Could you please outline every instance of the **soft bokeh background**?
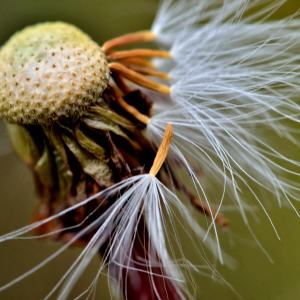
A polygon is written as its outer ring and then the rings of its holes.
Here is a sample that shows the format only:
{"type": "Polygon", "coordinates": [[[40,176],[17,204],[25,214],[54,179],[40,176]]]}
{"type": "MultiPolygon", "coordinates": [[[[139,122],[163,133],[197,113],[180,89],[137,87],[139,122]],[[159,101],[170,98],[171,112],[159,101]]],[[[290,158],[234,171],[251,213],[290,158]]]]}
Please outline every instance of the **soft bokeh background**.
{"type": "MultiPolygon", "coordinates": [[[[271,257],[275,263],[270,262],[261,249],[259,249],[237,213],[231,212],[226,213],[226,217],[230,219],[231,225],[229,232],[220,232],[221,242],[225,251],[235,258],[238,263],[234,271],[222,266],[218,269],[224,277],[244,299],[264,299],[287,300],[300,299],[300,241],[299,237],[300,227],[300,221],[295,212],[287,208],[280,209],[276,203],[266,206],[282,240],[278,240],[269,222],[261,209],[256,210],[257,220],[250,219],[250,224],[257,237],[271,257]]],[[[31,0],[0,0],[0,44],[4,43],[14,32],[28,25],[39,22],[60,20],[75,24],[100,44],[110,38],[125,33],[149,28],[153,19],[158,1],[154,0],[75,0],[45,0],[41,1],[31,0]]],[[[31,217],[36,201],[30,172],[20,164],[14,154],[10,153],[7,136],[3,132],[0,136],[0,171],[0,235],[28,224],[31,217]]],[[[32,240],[26,241],[20,240],[6,242],[0,245],[0,286],[12,280],[40,262],[60,247],[57,243],[32,240]]],[[[59,257],[39,271],[0,294],[0,299],[6,300],[13,299],[31,300],[36,299],[43,299],[64,273],[80,252],[76,247],[68,250],[59,257]]],[[[198,289],[197,299],[238,299],[235,295],[227,286],[215,283],[209,278],[205,278],[194,273],[198,289]]],[[[95,258],[89,268],[76,286],[70,298],[72,299],[86,288],[93,279],[99,263],[99,259],[95,258]]],[[[299,0],[288,0],[286,5],[275,14],[273,18],[283,18],[295,12],[300,6],[299,0]]],[[[97,294],[97,299],[110,299],[109,291],[106,277],[102,276],[99,283],[97,294]]],[[[188,246],[185,255],[197,264],[195,253],[188,246]]],[[[287,149],[282,145],[283,149],[296,159],[300,159],[300,154],[293,149],[287,149]]],[[[295,206],[300,212],[300,204],[295,206]]]]}

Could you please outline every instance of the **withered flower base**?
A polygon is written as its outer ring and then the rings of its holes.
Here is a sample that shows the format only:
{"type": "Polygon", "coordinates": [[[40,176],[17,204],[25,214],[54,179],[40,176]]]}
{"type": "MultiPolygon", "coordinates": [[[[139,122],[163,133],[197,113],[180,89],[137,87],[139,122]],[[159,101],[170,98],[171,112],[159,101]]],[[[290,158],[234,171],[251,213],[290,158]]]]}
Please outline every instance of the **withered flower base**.
{"type": "MultiPolygon", "coordinates": [[[[140,32],[123,36],[108,42],[101,48],[77,28],[63,23],[46,23],[27,28],[13,36],[0,51],[0,115],[7,123],[14,149],[24,163],[32,169],[35,178],[40,201],[35,216],[35,221],[46,219],[134,175],[149,173],[160,178],[165,185],[172,186],[166,176],[161,177],[159,170],[168,152],[165,148],[161,150],[164,154],[156,156],[162,161],[152,167],[155,154],[151,143],[144,131],[151,115],[152,102],[141,90],[133,89],[131,83],[164,94],[169,94],[170,88],[145,76],[153,76],[167,81],[168,74],[155,70],[149,58],[156,57],[171,59],[171,54],[167,51],[140,49],[116,52],[115,48],[138,42],[151,41],[156,37],[150,32],[140,32]]],[[[132,237],[132,248],[126,255],[127,259],[123,262],[124,266],[117,265],[111,257],[109,236],[99,250],[123,293],[125,299],[182,299],[183,295],[175,281],[167,277],[160,263],[159,254],[149,256],[148,250],[149,236],[143,218],[139,218],[137,235],[132,237]],[[150,260],[152,277],[148,275],[150,260]]],[[[84,205],[54,220],[36,228],[36,233],[67,242],[82,232],[85,232],[73,242],[85,246],[92,239],[100,224],[92,225],[118,198],[114,196],[103,199],[98,197],[84,205]]],[[[191,198],[197,207],[206,214],[212,215],[222,226],[227,226],[227,221],[220,216],[216,216],[194,195],[183,187],[174,174],[172,183],[191,198]]]]}

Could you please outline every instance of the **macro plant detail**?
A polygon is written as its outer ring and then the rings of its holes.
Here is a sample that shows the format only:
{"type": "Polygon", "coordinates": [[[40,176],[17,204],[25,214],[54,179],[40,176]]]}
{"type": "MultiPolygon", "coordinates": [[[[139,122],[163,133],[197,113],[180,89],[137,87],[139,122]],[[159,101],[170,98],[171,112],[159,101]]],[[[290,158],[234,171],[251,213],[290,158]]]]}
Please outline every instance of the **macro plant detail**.
{"type": "Polygon", "coordinates": [[[220,213],[225,197],[231,197],[236,209],[240,212],[255,241],[260,245],[248,223],[247,209],[251,206],[242,194],[244,190],[250,191],[274,226],[259,195],[263,191],[276,201],[291,203],[299,198],[299,184],[286,179],[286,175],[300,176],[296,169],[300,163],[282,154],[268,138],[268,132],[275,134],[284,142],[298,146],[288,122],[298,123],[299,109],[296,98],[299,91],[299,20],[295,18],[269,22],[268,17],[286,1],[206,0],[165,0],[161,3],[152,27],[149,31],[130,33],[105,42],[102,47],[76,27],[62,22],[47,23],[31,26],[15,34],[0,50],[0,116],[6,123],[14,150],[20,158],[32,171],[36,184],[39,201],[34,222],[20,229],[0,237],[0,242],[12,239],[19,239],[28,232],[34,233],[31,238],[48,238],[65,242],[61,249],[23,275],[1,287],[0,291],[10,287],[39,269],[73,244],[83,247],[83,252],[44,299],[49,299],[60,289],[57,299],[66,299],[92,258],[99,252],[102,258],[98,273],[88,289],[76,298],[93,298],[99,275],[106,268],[116,290],[126,299],[195,299],[197,294],[188,285],[193,285],[192,266],[185,258],[177,227],[183,228],[197,248],[200,262],[220,281],[225,281],[207,257],[206,251],[210,251],[223,264],[231,264],[231,257],[222,251],[218,235],[219,230],[228,228],[230,222],[220,213]],[[202,229],[195,217],[194,210],[202,211],[207,227],[202,229]],[[211,199],[208,195],[218,182],[220,195],[218,199],[211,199]],[[153,44],[148,48],[119,49],[145,42],[153,44]],[[263,6],[258,12],[249,14],[258,4],[263,6]],[[208,177],[214,185],[203,184],[208,177]],[[193,241],[192,232],[199,240],[193,241]]]}

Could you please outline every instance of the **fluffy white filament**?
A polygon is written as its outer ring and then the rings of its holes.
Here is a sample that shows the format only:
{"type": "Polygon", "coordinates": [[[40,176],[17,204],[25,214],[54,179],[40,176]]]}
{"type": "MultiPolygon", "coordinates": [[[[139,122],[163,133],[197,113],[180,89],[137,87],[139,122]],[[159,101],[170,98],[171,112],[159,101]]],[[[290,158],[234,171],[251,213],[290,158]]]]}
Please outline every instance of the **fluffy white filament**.
{"type": "MultiPolygon", "coordinates": [[[[188,293],[185,287],[183,269],[189,269],[191,266],[184,256],[175,224],[179,221],[174,211],[178,211],[182,218],[187,221],[188,229],[181,223],[186,232],[195,232],[201,244],[205,233],[176,195],[169,190],[155,177],[151,175],[139,175],[128,179],[73,206],[56,215],[30,225],[0,237],[0,243],[12,239],[19,239],[40,238],[45,236],[21,237],[26,233],[85,204],[96,198],[101,200],[98,208],[81,223],[85,223],[109,198],[119,195],[120,190],[126,190],[117,200],[102,216],[82,230],[75,234],[73,238],[52,255],[24,274],[0,288],[0,292],[25,278],[45,265],[69,247],[73,243],[89,232],[95,230],[93,237],[74,263],[44,299],[49,299],[54,292],[61,286],[61,290],[58,299],[62,300],[67,298],[71,290],[93,257],[98,253],[99,249],[110,238],[109,250],[103,256],[103,262],[100,266],[99,271],[90,287],[82,295],[89,295],[94,291],[98,277],[108,263],[109,272],[114,272],[114,267],[118,273],[122,269],[131,268],[131,255],[134,239],[137,234],[137,225],[140,219],[144,216],[147,225],[149,242],[147,250],[150,259],[144,262],[150,277],[158,276],[152,273],[152,268],[161,267],[164,271],[164,276],[174,282],[174,286],[178,293],[185,299],[178,287],[188,293]],[[151,265],[151,259],[152,255],[159,258],[160,264],[151,265]],[[181,261],[176,261],[175,250],[181,253],[181,261]],[[171,247],[170,254],[167,248],[171,247]]],[[[203,270],[207,269],[214,273],[217,279],[223,280],[207,259],[204,252],[198,251],[204,265],[203,270]]],[[[209,236],[206,246],[221,258],[222,255],[219,246],[213,237],[209,236]]],[[[65,228],[45,235],[57,234],[71,228],[65,228]]],[[[113,274],[115,279],[122,274],[113,274]]],[[[225,254],[226,260],[230,260],[225,254]]]]}
{"type": "MultiPolygon", "coordinates": [[[[280,205],[283,200],[287,200],[292,206],[291,199],[299,200],[299,184],[290,182],[287,177],[292,175],[299,177],[298,167],[300,163],[279,152],[278,140],[290,144],[298,144],[292,133],[291,122],[299,123],[300,105],[296,102],[300,91],[299,55],[300,43],[300,20],[293,17],[278,21],[269,21],[268,17],[286,1],[254,1],[236,0],[170,1],[163,2],[153,25],[152,29],[158,36],[157,40],[166,49],[170,50],[173,56],[173,63],[160,61],[156,64],[163,71],[169,72],[171,79],[171,92],[169,106],[158,104],[148,127],[150,137],[161,133],[168,122],[172,122],[174,130],[174,143],[177,148],[177,159],[182,161],[195,184],[196,191],[206,200],[206,193],[198,177],[193,170],[198,167],[207,176],[211,175],[215,184],[216,179],[228,190],[228,194],[235,199],[246,223],[247,219],[241,194],[245,188],[251,192],[265,211],[258,194],[262,188],[274,195],[280,205]],[[258,5],[262,8],[253,14],[248,13],[258,5]],[[184,11],[182,16],[177,11],[184,11]],[[277,142],[272,141],[275,136],[277,142]]],[[[207,189],[216,188],[208,185],[207,189]]]]}

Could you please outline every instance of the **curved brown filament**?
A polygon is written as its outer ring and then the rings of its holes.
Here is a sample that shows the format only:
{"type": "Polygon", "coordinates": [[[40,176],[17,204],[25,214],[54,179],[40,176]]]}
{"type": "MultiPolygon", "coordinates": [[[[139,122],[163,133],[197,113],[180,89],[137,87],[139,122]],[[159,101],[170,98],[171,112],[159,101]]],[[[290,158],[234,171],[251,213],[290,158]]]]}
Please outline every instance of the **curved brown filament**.
{"type": "Polygon", "coordinates": [[[140,58],[138,57],[147,58],[157,57],[160,58],[169,59],[173,57],[169,51],[156,50],[146,49],[134,49],[132,50],[120,51],[116,52],[112,52],[112,53],[107,55],[108,60],[118,60],[130,58],[140,58]]]}
{"type": "Polygon", "coordinates": [[[140,113],[134,106],[130,105],[120,96],[118,92],[114,86],[110,84],[110,89],[112,92],[114,97],[118,103],[123,109],[129,113],[139,121],[144,124],[147,124],[149,121],[149,117],[145,115],[140,113]]]}
{"type": "Polygon", "coordinates": [[[149,60],[141,58],[127,58],[123,59],[120,59],[120,62],[132,65],[142,66],[141,67],[153,68],[155,67],[153,63],[149,60]]]}
{"type": "Polygon", "coordinates": [[[147,68],[143,68],[134,66],[129,65],[131,66],[127,66],[128,68],[137,72],[141,74],[155,77],[160,78],[164,80],[169,80],[169,75],[166,73],[157,71],[152,69],[147,68]]]}
{"type": "Polygon", "coordinates": [[[145,76],[133,70],[131,70],[125,66],[119,63],[110,63],[109,66],[110,70],[136,84],[149,89],[154,90],[160,93],[165,94],[170,94],[170,89],[167,85],[161,84],[157,82],[152,80],[145,76]]]}
{"type": "Polygon", "coordinates": [[[118,87],[123,93],[125,95],[126,95],[133,91],[132,90],[126,83],[123,77],[118,74],[114,73],[113,76],[113,78],[115,82],[118,87]]]}
{"type": "Polygon", "coordinates": [[[108,53],[111,49],[124,46],[141,42],[150,42],[154,40],[155,40],[156,36],[153,32],[149,31],[139,31],[141,32],[137,32],[123,35],[116,38],[110,40],[104,43],[103,48],[106,53],[108,53]]]}
{"type": "Polygon", "coordinates": [[[222,214],[220,213],[218,213],[207,205],[207,204],[202,202],[202,200],[198,197],[194,195],[193,194],[190,198],[195,207],[204,214],[210,216],[212,220],[213,220],[218,224],[219,224],[225,229],[229,227],[229,223],[230,223],[228,219],[224,218],[222,214]]]}

